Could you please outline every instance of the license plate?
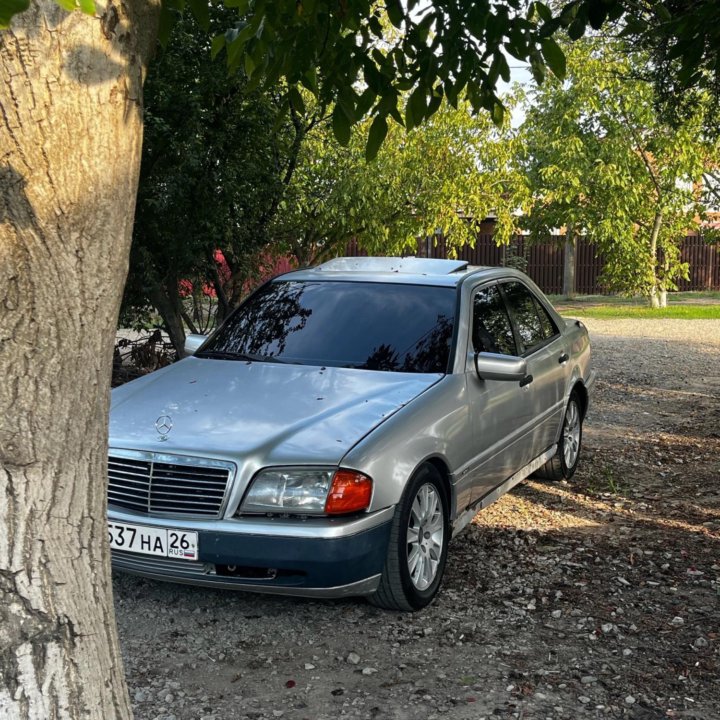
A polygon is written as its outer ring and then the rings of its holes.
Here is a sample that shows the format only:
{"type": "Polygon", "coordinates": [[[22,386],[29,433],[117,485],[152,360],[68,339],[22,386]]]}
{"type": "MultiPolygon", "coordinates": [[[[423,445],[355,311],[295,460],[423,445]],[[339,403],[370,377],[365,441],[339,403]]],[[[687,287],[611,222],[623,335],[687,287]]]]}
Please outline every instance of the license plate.
{"type": "Polygon", "coordinates": [[[191,560],[198,560],[198,533],[178,530],[113,522],[108,523],[110,547],[117,550],[158,556],[191,560]]]}

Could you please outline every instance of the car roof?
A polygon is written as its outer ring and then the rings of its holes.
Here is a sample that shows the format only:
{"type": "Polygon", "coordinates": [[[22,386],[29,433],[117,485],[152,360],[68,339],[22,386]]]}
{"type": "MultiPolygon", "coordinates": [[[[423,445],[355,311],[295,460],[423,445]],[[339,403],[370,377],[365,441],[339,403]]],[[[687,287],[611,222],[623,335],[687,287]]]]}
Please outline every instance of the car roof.
{"type": "Polygon", "coordinates": [[[471,276],[478,279],[491,279],[499,277],[521,275],[508,268],[472,266],[467,261],[417,257],[339,257],[311,268],[303,269],[279,276],[276,280],[318,281],[323,280],[377,282],[455,287],[471,276]]]}
{"type": "Polygon", "coordinates": [[[410,257],[338,257],[321,264],[313,269],[323,272],[353,271],[366,272],[388,272],[410,274],[433,275],[445,275],[463,270],[468,266],[468,262],[463,260],[429,258],[409,256],[410,257]]]}

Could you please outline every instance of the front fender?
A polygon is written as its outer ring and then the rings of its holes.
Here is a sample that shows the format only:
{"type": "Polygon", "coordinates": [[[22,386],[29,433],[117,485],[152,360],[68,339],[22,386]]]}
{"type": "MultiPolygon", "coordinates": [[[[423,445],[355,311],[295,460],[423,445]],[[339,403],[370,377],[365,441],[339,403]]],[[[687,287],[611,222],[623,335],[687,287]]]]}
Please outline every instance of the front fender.
{"type": "Polygon", "coordinates": [[[466,456],[472,446],[472,434],[464,375],[447,375],[443,380],[419,396],[378,427],[348,452],[342,460],[341,465],[367,474],[373,478],[375,486],[371,512],[398,503],[408,481],[418,467],[427,460],[441,462],[447,468],[450,482],[452,516],[457,503],[456,470],[469,460],[466,456]]]}

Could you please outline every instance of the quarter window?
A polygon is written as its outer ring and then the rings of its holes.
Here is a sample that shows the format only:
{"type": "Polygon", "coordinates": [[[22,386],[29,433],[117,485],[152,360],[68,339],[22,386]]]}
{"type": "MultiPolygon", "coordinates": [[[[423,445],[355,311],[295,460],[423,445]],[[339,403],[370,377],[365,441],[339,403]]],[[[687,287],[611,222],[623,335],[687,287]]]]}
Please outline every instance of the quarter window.
{"type": "Polygon", "coordinates": [[[521,344],[523,353],[528,353],[544,343],[558,333],[556,326],[548,312],[524,284],[517,282],[507,282],[502,285],[503,292],[506,298],[521,344]]]}
{"type": "Polygon", "coordinates": [[[473,344],[475,351],[497,353],[507,355],[516,355],[517,351],[510,321],[504,303],[497,286],[492,285],[481,289],[476,293],[473,303],[473,344]]]}

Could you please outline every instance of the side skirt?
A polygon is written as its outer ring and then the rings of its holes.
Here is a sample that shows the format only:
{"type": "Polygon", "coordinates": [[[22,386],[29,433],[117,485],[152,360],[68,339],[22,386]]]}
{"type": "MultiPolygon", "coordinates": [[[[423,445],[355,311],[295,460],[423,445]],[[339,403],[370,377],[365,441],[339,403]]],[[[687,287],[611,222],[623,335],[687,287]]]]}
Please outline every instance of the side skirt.
{"type": "Polygon", "coordinates": [[[558,444],[554,444],[546,451],[537,457],[497,487],[479,499],[457,517],[453,523],[453,529],[452,538],[457,535],[470,523],[477,513],[496,501],[502,496],[541,467],[556,454],[558,444]]]}

